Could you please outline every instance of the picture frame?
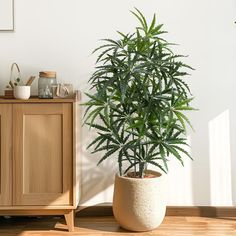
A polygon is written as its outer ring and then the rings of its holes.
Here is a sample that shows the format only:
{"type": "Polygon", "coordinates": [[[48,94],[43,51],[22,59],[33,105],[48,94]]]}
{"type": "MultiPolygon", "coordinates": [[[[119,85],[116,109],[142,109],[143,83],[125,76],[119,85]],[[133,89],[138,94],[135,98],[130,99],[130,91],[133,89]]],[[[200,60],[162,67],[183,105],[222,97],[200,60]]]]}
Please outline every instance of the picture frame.
{"type": "Polygon", "coordinates": [[[3,31],[14,31],[14,0],[0,0],[0,32],[3,31]]]}

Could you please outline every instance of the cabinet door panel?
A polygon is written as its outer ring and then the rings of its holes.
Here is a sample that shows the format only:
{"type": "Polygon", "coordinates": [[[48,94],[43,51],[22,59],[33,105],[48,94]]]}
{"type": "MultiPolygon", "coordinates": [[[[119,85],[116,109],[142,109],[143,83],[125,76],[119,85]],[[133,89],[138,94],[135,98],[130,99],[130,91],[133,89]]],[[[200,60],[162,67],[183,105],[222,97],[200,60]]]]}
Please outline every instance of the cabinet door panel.
{"type": "Polygon", "coordinates": [[[0,106],[0,161],[0,206],[3,206],[12,205],[12,105],[2,104],[0,106]]]}
{"type": "Polygon", "coordinates": [[[14,205],[70,205],[72,202],[72,109],[71,104],[18,104],[13,106],[14,122],[13,120],[14,170],[14,205]]]}

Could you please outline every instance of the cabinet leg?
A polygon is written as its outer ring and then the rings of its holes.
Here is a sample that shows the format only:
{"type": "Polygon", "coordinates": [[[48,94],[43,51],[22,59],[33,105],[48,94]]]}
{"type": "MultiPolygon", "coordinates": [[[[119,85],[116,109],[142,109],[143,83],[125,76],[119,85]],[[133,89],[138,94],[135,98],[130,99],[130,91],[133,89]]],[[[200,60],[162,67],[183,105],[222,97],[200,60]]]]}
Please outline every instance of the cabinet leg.
{"type": "Polygon", "coordinates": [[[69,211],[68,213],[64,214],[66,223],[68,227],[69,232],[73,232],[74,230],[74,210],[69,211]]]}

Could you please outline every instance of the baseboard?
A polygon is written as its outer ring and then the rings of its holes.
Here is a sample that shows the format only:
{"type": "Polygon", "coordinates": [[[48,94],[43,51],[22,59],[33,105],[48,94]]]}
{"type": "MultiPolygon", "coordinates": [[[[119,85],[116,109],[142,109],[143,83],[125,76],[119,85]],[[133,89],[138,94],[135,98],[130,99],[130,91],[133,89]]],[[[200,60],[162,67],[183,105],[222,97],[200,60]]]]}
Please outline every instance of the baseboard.
{"type": "MultiPolygon", "coordinates": [[[[236,217],[236,207],[227,207],[201,206],[167,206],[166,216],[187,216],[206,217],[236,217]]],[[[79,207],[79,208],[76,213],[76,216],[112,216],[113,214],[111,205],[97,205],[99,206],[83,207],[79,207]]]]}
{"type": "Polygon", "coordinates": [[[236,207],[232,206],[228,207],[212,206],[187,206],[189,207],[183,206],[168,206],[167,209],[166,215],[169,216],[189,216],[208,217],[236,217],[236,207]]]}

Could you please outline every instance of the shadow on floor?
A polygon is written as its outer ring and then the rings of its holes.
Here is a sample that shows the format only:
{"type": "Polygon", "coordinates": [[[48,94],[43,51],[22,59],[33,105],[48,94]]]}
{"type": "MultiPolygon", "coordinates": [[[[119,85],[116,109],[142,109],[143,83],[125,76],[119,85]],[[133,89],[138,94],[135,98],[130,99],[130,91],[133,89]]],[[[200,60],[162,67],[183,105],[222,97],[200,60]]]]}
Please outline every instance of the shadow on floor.
{"type": "Polygon", "coordinates": [[[84,235],[91,234],[95,235],[99,234],[103,232],[105,233],[109,232],[114,233],[114,232],[119,233],[131,234],[134,232],[130,232],[123,229],[118,225],[113,217],[109,216],[96,217],[96,221],[94,217],[75,217],[75,231],[71,233],[68,233],[67,228],[64,218],[65,217],[16,217],[0,217],[0,236],[13,235],[21,236],[30,235],[60,235],[65,233],[71,235],[78,235],[78,233],[84,235]]]}

